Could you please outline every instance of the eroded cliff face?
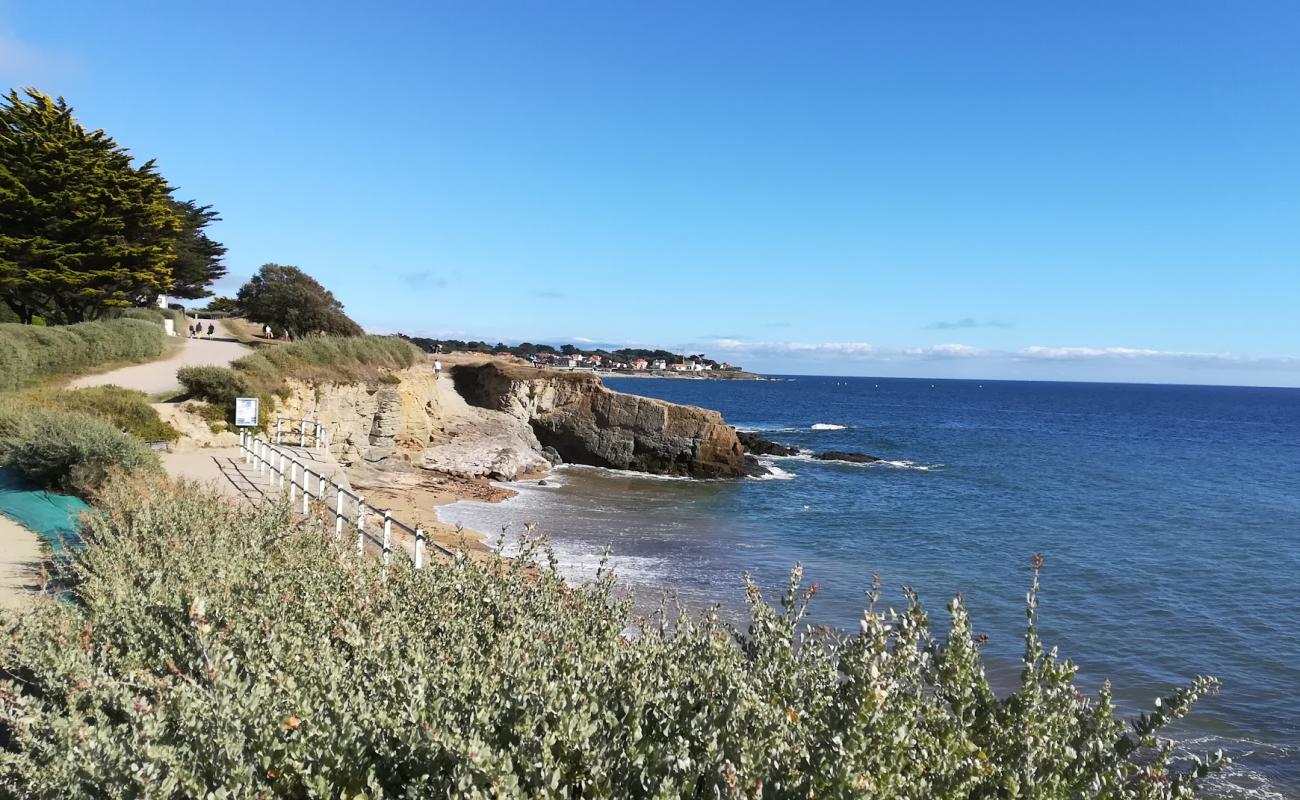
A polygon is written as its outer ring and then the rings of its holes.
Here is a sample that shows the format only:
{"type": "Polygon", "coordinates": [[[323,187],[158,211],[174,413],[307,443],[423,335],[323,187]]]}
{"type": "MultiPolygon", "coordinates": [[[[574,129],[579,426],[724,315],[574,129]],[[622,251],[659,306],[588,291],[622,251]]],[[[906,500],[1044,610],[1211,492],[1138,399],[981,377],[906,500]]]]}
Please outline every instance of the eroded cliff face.
{"type": "Polygon", "coordinates": [[[291,380],[289,396],[282,400],[276,414],[283,417],[318,419],[331,430],[331,452],[350,469],[408,470],[417,467],[463,477],[512,480],[550,468],[529,425],[510,415],[470,406],[461,399],[447,378],[437,382],[429,369],[417,367],[391,374],[386,382],[370,384],[311,384],[291,380]]]}
{"type": "Polygon", "coordinates": [[[331,432],[331,450],[342,463],[379,462],[396,456],[402,451],[419,452],[428,444],[443,416],[441,404],[433,376],[415,369],[394,373],[390,382],[370,384],[311,384],[294,380],[289,381],[290,394],[281,400],[275,415],[293,419],[316,419],[325,424],[331,432]]]}
{"type": "Polygon", "coordinates": [[[744,451],[734,432],[715,411],[614,392],[604,387],[595,375],[532,369],[494,361],[454,366],[452,373],[458,393],[470,404],[510,415],[530,424],[541,446],[553,448],[567,462],[661,474],[700,477],[739,477],[746,473],[744,451]]]}
{"type": "Polygon", "coordinates": [[[533,369],[495,361],[454,366],[451,379],[436,380],[429,369],[418,367],[391,374],[384,381],[370,384],[313,384],[291,381],[289,395],[278,404],[276,416],[321,420],[331,431],[331,451],[348,469],[411,470],[417,467],[460,476],[510,480],[547,471],[552,460],[661,474],[709,478],[742,476],[753,470],[736,435],[716,412],[606,390],[596,376],[533,369]]]}

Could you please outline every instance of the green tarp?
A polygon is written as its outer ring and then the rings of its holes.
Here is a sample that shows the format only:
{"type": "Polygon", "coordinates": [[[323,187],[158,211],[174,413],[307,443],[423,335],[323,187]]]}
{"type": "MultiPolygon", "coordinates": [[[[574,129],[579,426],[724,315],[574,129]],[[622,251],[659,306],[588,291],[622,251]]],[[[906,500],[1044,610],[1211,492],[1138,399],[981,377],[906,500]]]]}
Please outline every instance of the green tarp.
{"type": "Polygon", "coordinates": [[[80,543],[77,520],[81,513],[90,509],[80,498],[36,489],[15,470],[6,468],[0,470],[0,513],[18,522],[44,538],[55,554],[61,552],[65,545],[75,547],[80,543]]]}

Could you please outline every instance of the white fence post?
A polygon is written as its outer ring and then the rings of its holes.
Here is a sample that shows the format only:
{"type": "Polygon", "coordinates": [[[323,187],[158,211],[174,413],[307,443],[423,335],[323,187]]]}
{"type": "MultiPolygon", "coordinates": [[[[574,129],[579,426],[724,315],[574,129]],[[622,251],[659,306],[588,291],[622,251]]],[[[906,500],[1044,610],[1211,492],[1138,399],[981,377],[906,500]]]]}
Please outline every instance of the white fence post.
{"type": "Polygon", "coordinates": [[[300,447],[305,447],[307,424],[307,420],[303,418],[300,422],[300,447]]]}
{"type": "Polygon", "coordinates": [[[279,465],[277,477],[277,487],[282,489],[284,486],[286,459],[287,460],[286,456],[281,452],[279,459],[279,465]]]}
{"type": "Polygon", "coordinates": [[[304,467],[304,471],[302,485],[302,514],[306,516],[309,512],[309,502],[311,497],[310,484],[311,486],[310,478],[311,474],[310,470],[304,467]]]}
{"type": "Polygon", "coordinates": [[[364,498],[358,498],[358,508],[357,521],[356,525],[358,529],[357,551],[360,555],[364,550],[364,524],[366,508],[364,498]]]}
{"type": "Polygon", "coordinates": [[[414,560],[414,568],[419,571],[423,566],[423,562],[425,543],[425,534],[422,527],[417,526],[416,530],[414,560]]]}
{"type": "Polygon", "coordinates": [[[276,423],[276,444],[282,444],[282,426],[283,418],[277,418],[276,423]]]}
{"type": "Polygon", "coordinates": [[[343,513],[344,495],[341,487],[337,487],[336,500],[335,541],[340,539],[344,520],[343,513]]]}
{"type": "Polygon", "coordinates": [[[296,493],[298,466],[297,462],[291,460],[290,465],[289,488],[289,502],[291,506],[295,501],[296,493]]]}
{"type": "Polygon", "coordinates": [[[323,473],[319,475],[319,479],[317,497],[318,502],[323,503],[325,498],[327,481],[323,473]]]}
{"type": "Polygon", "coordinates": [[[314,448],[319,452],[322,448],[322,425],[318,419],[315,422],[313,438],[314,448]]]}
{"type": "Polygon", "coordinates": [[[391,510],[386,510],[384,514],[383,539],[383,562],[386,566],[390,561],[391,549],[391,529],[392,525],[391,510]]]}

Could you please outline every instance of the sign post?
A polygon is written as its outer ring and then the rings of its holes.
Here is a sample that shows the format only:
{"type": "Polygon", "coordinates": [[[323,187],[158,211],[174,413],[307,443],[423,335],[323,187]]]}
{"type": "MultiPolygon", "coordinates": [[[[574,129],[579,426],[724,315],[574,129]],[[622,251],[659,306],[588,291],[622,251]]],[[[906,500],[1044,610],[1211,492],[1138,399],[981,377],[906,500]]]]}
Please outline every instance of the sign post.
{"type": "Polygon", "coordinates": [[[255,397],[237,397],[235,411],[235,423],[237,427],[257,427],[259,418],[259,399],[255,397]]]}

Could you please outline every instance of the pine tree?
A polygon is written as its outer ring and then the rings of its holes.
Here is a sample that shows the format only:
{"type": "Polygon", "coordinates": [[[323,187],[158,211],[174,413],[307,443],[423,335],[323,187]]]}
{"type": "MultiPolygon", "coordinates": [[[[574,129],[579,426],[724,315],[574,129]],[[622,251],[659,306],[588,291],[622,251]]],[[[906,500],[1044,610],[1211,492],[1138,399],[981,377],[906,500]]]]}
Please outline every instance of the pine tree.
{"type": "Polygon", "coordinates": [[[199,206],[195,200],[174,203],[176,210],[183,218],[182,228],[176,244],[174,260],[172,264],[173,282],[168,294],[177,298],[194,299],[209,297],[214,293],[207,288],[227,273],[223,260],[227,247],[206,235],[205,228],[210,224],[220,220],[218,213],[210,206],[199,206]]]}
{"type": "Polygon", "coordinates": [[[129,153],[101,130],[88,131],[77,122],[68,103],[28,88],[21,94],[11,90],[0,104],[0,298],[26,323],[38,314],[55,323],[73,323],[97,317],[109,308],[148,304],[172,286],[176,244],[185,223],[152,159],[136,167],[129,153]]]}

